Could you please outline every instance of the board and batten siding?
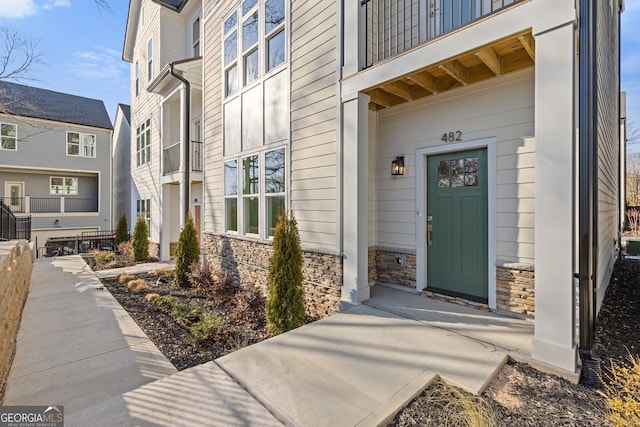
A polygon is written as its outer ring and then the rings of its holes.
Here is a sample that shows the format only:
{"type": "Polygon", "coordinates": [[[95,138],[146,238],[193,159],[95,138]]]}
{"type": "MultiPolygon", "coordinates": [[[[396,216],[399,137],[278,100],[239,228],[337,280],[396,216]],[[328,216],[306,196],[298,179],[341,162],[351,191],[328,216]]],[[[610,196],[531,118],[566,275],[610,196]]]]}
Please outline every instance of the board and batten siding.
{"type": "Polygon", "coordinates": [[[326,0],[317,1],[297,0],[291,2],[291,33],[290,51],[291,91],[291,207],[295,212],[298,223],[302,245],[307,248],[336,251],[337,182],[337,95],[336,88],[337,78],[337,23],[335,2],[326,0]]]}
{"type": "MultiPolygon", "coordinates": [[[[378,112],[377,123],[376,215],[370,215],[370,227],[377,228],[377,240],[368,242],[370,246],[390,247],[416,250],[416,150],[443,145],[440,137],[446,132],[460,130],[464,141],[496,138],[496,177],[495,200],[488,201],[495,204],[497,229],[488,231],[497,235],[497,262],[513,262],[534,265],[534,203],[536,190],[534,173],[535,159],[534,115],[534,75],[533,68],[488,80],[422,100],[378,112]],[[404,177],[390,177],[391,161],[398,155],[405,155],[406,171],[404,177]]],[[[456,145],[448,144],[451,151],[456,151],[456,145]]],[[[375,238],[374,230],[370,230],[369,236],[375,238]]]]}
{"type": "Polygon", "coordinates": [[[619,176],[619,115],[618,78],[619,73],[618,56],[618,13],[614,1],[612,6],[607,2],[599,2],[597,6],[598,21],[596,43],[598,97],[597,101],[598,169],[598,225],[598,249],[597,280],[596,284],[598,291],[597,308],[599,309],[610,280],[617,253],[616,243],[618,238],[619,176]]]}

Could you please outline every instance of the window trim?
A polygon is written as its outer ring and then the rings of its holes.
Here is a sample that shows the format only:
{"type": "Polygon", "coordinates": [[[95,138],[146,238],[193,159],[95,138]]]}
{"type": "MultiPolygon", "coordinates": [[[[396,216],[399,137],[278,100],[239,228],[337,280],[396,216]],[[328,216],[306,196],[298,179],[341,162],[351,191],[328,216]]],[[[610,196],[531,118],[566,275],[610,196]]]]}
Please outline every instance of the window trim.
{"type": "Polygon", "coordinates": [[[11,151],[17,151],[18,149],[18,125],[16,124],[5,122],[0,122],[0,150],[11,151]],[[6,136],[1,134],[2,125],[3,126],[13,126],[14,128],[14,136],[6,136]],[[4,148],[3,144],[2,142],[4,138],[13,139],[14,143],[13,142],[14,148],[4,148]]]}
{"type": "Polygon", "coordinates": [[[150,239],[151,231],[151,199],[136,199],[136,220],[143,215],[147,223],[148,232],[148,236],[150,239]]]}
{"type": "Polygon", "coordinates": [[[152,163],[151,162],[151,119],[149,118],[136,127],[136,167],[138,167],[152,163]],[[141,158],[145,159],[141,163],[141,158]]]}
{"type": "MultiPolygon", "coordinates": [[[[65,150],[66,156],[73,157],[93,158],[97,158],[97,138],[96,134],[92,134],[88,133],[72,131],[66,131],[66,137],[65,150]],[[70,154],[69,151],[69,144],[70,146],[69,135],[72,134],[78,134],[78,154],[70,154]],[[85,143],[87,135],[93,137],[93,155],[86,155],[86,150],[88,147],[85,143]]],[[[75,143],[71,143],[72,145],[76,145],[75,143]]]]}
{"type": "Polygon", "coordinates": [[[136,59],[135,64],[135,96],[137,97],[139,94],[139,60],[136,59]]]}
{"type": "Polygon", "coordinates": [[[201,52],[200,47],[201,33],[200,16],[197,16],[192,23],[192,52],[194,57],[199,57],[201,52]],[[195,27],[197,24],[197,33],[195,27]]]}

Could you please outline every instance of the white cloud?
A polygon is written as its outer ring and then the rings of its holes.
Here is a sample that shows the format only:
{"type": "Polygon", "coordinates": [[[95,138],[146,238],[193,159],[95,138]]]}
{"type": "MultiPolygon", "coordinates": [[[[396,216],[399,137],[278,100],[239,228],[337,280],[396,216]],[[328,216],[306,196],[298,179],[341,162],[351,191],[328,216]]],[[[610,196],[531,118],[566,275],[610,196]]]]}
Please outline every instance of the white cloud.
{"type": "Polygon", "coordinates": [[[107,80],[111,82],[115,82],[128,77],[128,64],[121,60],[121,52],[110,48],[98,48],[97,50],[85,51],[78,51],[73,54],[77,61],[72,64],[68,64],[73,73],[79,77],[95,80],[107,80]]]}
{"type": "Polygon", "coordinates": [[[0,3],[0,17],[5,18],[23,18],[32,15],[36,12],[36,5],[33,0],[13,0],[9,1],[5,0],[1,0],[0,3]]]}
{"type": "Polygon", "coordinates": [[[71,1],[69,0],[54,0],[48,2],[43,5],[43,9],[48,10],[52,9],[56,7],[63,7],[70,8],[71,6],[71,1]]]}

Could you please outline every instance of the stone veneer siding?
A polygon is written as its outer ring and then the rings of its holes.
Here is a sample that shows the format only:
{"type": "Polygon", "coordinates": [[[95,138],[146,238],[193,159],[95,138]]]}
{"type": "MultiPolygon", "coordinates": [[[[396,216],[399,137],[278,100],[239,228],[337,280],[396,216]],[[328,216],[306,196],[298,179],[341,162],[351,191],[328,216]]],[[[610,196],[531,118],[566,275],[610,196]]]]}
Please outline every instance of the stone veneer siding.
{"type": "Polygon", "coordinates": [[[369,266],[368,267],[368,278],[370,283],[401,285],[416,289],[416,257],[415,252],[395,248],[370,247],[368,255],[369,266]],[[403,265],[397,264],[396,257],[400,257],[405,261],[403,265]]]}
{"type": "Polygon", "coordinates": [[[535,318],[535,275],[533,266],[517,264],[504,264],[496,267],[497,281],[497,310],[532,319],[535,318]]]}
{"type": "Polygon", "coordinates": [[[22,244],[17,242],[3,242],[0,254],[0,405],[3,400],[6,383],[16,349],[16,339],[21,320],[22,311],[26,301],[31,280],[33,257],[33,251],[31,245],[27,242],[22,244]]]}
{"type": "MultiPolygon", "coordinates": [[[[215,271],[225,271],[233,275],[240,283],[257,286],[266,295],[268,279],[269,264],[273,249],[272,244],[254,239],[208,233],[204,233],[202,254],[207,261],[215,271]]],[[[305,300],[307,315],[315,320],[326,317],[337,312],[341,295],[342,279],[342,258],[338,255],[302,249],[304,262],[303,268],[305,300]]]]}

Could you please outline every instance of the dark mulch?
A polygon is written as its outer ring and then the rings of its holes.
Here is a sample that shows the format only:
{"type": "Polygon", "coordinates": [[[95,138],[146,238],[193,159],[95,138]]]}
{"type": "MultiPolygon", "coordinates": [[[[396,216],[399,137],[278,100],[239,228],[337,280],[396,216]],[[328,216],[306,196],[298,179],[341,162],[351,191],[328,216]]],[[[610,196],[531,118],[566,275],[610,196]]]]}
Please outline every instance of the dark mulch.
{"type": "MultiPolygon", "coordinates": [[[[606,425],[606,408],[603,392],[572,383],[556,376],[541,372],[524,363],[509,362],[481,397],[481,404],[488,405],[495,417],[495,424],[499,426],[599,426],[606,425]]],[[[640,356],[640,262],[629,260],[617,261],[596,325],[596,356],[601,359],[606,380],[606,368],[610,363],[625,360],[630,355],[640,356]]],[[[453,416],[445,404],[452,399],[442,399],[450,395],[452,391],[440,382],[436,382],[398,413],[390,426],[431,426],[460,425],[460,419],[455,418],[457,410],[453,416]]]]}
{"type": "Polygon", "coordinates": [[[230,316],[231,307],[217,306],[203,295],[190,288],[178,288],[172,285],[171,280],[158,280],[159,276],[155,274],[135,275],[136,278],[143,278],[149,287],[148,291],[137,293],[127,288],[126,283],[120,283],[117,278],[102,279],[103,284],[143,330],[147,335],[178,370],[186,369],[215,359],[243,347],[262,340],[268,336],[264,322],[248,322],[234,321],[230,316]],[[155,307],[154,303],[144,300],[148,293],[176,296],[183,303],[200,306],[209,311],[218,312],[224,319],[225,325],[222,331],[213,337],[201,342],[196,342],[192,337],[187,327],[183,326],[167,313],[155,307]]]}

